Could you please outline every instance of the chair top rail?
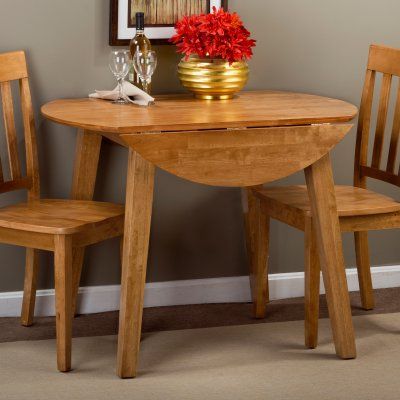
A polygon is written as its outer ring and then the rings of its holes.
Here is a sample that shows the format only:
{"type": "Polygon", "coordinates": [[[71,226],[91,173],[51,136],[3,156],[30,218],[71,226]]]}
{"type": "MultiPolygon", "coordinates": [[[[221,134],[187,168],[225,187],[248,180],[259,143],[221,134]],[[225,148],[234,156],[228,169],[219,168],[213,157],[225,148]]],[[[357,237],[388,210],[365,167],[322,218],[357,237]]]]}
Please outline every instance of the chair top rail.
{"type": "Polygon", "coordinates": [[[28,77],[27,66],[25,57],[25,53],[22,51],[17,51],[13,52],[4,53],[0,54],[0,82],[5,82],[9,81],[16,80],[28,77]]]}

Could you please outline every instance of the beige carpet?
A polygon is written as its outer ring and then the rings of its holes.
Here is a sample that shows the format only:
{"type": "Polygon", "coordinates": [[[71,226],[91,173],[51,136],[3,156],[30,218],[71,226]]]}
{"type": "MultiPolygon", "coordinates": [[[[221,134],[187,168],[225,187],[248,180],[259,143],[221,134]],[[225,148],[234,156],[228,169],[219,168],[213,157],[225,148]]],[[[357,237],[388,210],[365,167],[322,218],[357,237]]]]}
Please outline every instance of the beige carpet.
{"type": "Polygon", "coordinates": [[[0,399],[15,400],[31,399],[82,400],[122,399],[153,400],[228,399],[232,400],[273,399],[341,400],[400,399],[400,313],[354,317],[359,355],[356,360],[342,361],[334,356],[328,320],[321,320],[320,347],[316,350],[304,350],[303,345],[303,321],[298,321],[264,324],[156,332],[145,335],[142,342],[139,376],[133,380],[120,380],[115,375],[116,336],[76,338],[73,342],[73,365],[75,370],[65,375],[55,371],[55,340],[0,343],[0,399]]]}

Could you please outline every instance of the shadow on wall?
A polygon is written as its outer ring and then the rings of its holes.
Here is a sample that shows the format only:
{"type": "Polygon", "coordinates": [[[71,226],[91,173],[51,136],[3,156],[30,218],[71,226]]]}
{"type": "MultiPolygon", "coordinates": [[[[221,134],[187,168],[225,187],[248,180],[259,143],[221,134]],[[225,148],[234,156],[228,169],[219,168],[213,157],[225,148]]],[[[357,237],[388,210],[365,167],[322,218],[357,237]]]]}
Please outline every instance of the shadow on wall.
{"type": "Polygon", "coordinates": [[[157,170],[156,176],[152,226],[149,260],[149,281],[156,281],[170,280],[171,275],[176,279],[190,279],[210,277],[243,275],[247,273],[240,190],[229,188],[215,188],[194,184],[175,177],[166,172],[157,170]]]}

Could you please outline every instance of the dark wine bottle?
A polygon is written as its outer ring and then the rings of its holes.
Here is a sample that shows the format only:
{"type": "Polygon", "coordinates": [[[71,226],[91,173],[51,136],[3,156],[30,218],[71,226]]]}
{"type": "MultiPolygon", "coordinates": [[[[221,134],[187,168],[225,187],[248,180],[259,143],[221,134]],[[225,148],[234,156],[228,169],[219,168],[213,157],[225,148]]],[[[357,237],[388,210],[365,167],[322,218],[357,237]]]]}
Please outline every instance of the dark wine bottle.
{"type": "MultiPolygon", "coordinates": [[[[144,29],[145,28],[144,13],[142,12],[136,12],[136,34],[133,38],[130,43],[130,51],[133,58],[137,50],[145,53],[151,49],[151,44],[149,39],[145,36],[144,29]]],[[[138,87],[143,90],[142,84],[132,65],[130,70],[128,78],[130,82],[138,87]]],[[[150,87],[148,90],[150,91],[150,87]]]]}

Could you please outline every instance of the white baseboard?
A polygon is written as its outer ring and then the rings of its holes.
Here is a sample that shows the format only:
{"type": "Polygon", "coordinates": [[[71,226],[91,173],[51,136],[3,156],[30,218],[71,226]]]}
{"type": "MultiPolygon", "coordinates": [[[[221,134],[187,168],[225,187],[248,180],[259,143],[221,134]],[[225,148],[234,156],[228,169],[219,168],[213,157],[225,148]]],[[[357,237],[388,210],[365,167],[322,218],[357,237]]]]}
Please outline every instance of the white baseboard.
{"type": "MultiPolygon", "coordinates": [[[[168,306],[174,305],[216,303],[241,302],[250,302],[249,280],[247,276],[232,277],[150,283],[146,284],[145,299],[145,307],[168,306]]],[[[119,310],[119,301],[120,285],[108,285],[106,286],[82,287],[79,291],[78,309],[80,313],[85,314],[119,310]]],[[[277,299],[300,297],[304,295],[304,272],[271,274],[269,278],[270,296],[272,300],[277,299]]],[[[374,288],[400,287],[400,265],[371,267],[374,288]]],[[[0,317],[19,316],[22,299],[22,292],[5,292],[0,294],[0,317]]],[[[36,316],[54,316],[54,289],[38,290],[35,312],[36,316]]],[[[349,291],[359,291],[356,269],[346,269],[349,291]]],[[[324,286],[321,282],[321,294],[324,286]]]]}

